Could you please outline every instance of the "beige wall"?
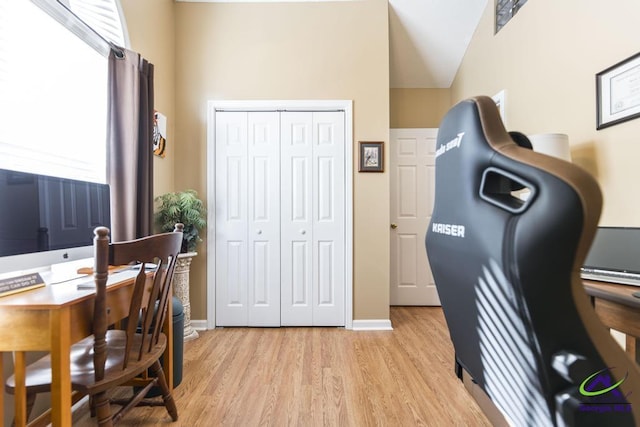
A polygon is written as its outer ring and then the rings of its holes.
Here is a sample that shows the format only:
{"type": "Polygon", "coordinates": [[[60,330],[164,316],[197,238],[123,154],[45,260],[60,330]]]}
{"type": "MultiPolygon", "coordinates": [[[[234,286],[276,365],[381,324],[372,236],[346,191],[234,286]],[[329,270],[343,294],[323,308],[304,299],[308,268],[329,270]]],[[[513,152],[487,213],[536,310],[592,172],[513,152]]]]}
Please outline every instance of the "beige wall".
{"type": "Polygon", "coordinates": [[[158,195],[174,190],[174,165],[176,146],[178,142],[175,137],[176,118],[175,113],[175,41],[174,0],[120,0],[128,27],[131,49],[139,53],[154,65],[155,109],[167,117],[167,143],[166,156],[163,158],[154,156],[154,194],[158,195]]]}
{"type": "Polygon", "coordinates": [[[390,128],[435,128],[439,127],[441,121],[444,116],[451,106],[451,89],[409,88],[392,88],[390,91],[390,128]]]}
{"type": "Polygon", "coordinates": [[[596,132],[595,104],[595,74],[639,51],[638,19],[640,19],[640,3],[635,0],[620,0],[614,3],[597,0],[537,0],[528,2],[511,21],[497,35],[493,35],[493,2],[489,2],[452,87],[452,99],[454,103],[471,96],[480,95],[493,95],[504,89],[506,93],[506,121],[508,130],[517,130],[527,133],[560,132],[569,134],[574,161],[584,167],[597,177],[604,195],[604,207],[600,224],[640,226],[640,200],[633,191],[639,178],[640,140],[640,118],[596,132]]]}
{"type": "MultiPolygon", "coordinates": [[[[388,141],[389,113],[388,7],[386,0],[370,0],[357,2],[290,3],[176,3],[176,136],[180,149],[176,154],[175,189],[193,188],[206,197],[206,109],[208,100],[277,99],[353,99],[354,112],[353,125],[355,148],[359,140],[388,141]]],[[[354,319],[388,319],[389,311],[389,174],[354,174],[354,319]]],[[[194,261],[191,278],[192,318],[204,319],[206,315],[206,244],[197,248],[200,255],[194,261]]],[[[354,171],[358,153],[354,151],[354,171]]]]}

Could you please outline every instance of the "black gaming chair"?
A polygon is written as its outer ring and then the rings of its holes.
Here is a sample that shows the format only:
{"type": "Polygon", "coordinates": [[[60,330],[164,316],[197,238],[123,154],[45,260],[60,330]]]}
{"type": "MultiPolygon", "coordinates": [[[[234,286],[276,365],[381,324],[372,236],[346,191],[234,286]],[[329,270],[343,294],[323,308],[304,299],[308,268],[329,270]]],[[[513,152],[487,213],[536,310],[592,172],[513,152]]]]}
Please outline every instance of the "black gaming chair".
{"type": "Polygon", "coordinates": [[[436,188],[433,215],[426,237],[427,253],[456,354],[456,372],[461,379],[463,368],[486,393],[510,423],[517,426],[574,425],[615,426],[640,425],[640,371],[609,334],[608,330],[599,320],[582,285],[580,269],[592,241],[600,215],[602,200],[598,185],[590,175],[576,165],[524,148],[523,134],[516,134],[513,139],[505,130],[494,102],[489,97],[477,97],[459,103],[448,112],[439,128],[436,156],[436,188]],[[525,187],[531,191],[526,201],[514,195],[513,191],[525,187]]]}

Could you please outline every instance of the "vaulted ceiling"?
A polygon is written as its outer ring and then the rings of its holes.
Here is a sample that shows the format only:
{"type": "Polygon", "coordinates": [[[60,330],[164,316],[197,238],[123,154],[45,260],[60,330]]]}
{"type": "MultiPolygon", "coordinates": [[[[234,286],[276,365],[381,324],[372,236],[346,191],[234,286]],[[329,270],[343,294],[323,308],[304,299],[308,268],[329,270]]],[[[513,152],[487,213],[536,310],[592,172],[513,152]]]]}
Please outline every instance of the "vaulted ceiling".
{"type": "Polygon", "coordinates": [[[451,85],[488,0],[389,0],[390,64],[390,88],[449,88],[451,85]]]}

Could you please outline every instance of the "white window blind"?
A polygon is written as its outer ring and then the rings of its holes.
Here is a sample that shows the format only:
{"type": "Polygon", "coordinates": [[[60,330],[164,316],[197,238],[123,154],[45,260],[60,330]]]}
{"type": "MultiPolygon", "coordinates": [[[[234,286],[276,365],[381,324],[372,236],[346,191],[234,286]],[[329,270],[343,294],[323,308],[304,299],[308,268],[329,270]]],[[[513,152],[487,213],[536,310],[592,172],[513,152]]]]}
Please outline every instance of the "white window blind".
{"type": "Polygon", "coordinates": [[[128,46],[126,27],[119,3],[113,0],[66,0],[71,11],[79,17],[84,22],[93,29],[105,39],[110,41],[119,46],[124,47],[128,46]]]}
{"type": "MultiPolygon", "coordinates": [[[[96,47],[96,37],[103,46],[109,45],[90,31],[77,31],[66,27],[75,20],[58,16],[54,18],[33,3],[23,0],[0,0],[0,168],[99,182],[106,182],[107,77],[107,60],[104,48],[101,54],[96,47]]],[[[125,44],[123,27],[114,24],[113,19],[121,22],[115,0],[89,0],[85,3],[75,0],[74,14],[92,18],[101,35],[121,46],[125,44]],[[100,8],[108,3],[112,5],[112,9],[100,8]],[[101,21],[100,16],[111,18],[101,21]],[[101,28],[98,22],[106,22],[101,28]],[[113,36],[119,32],[120,37],[113,36]]],[[[33,0],[41,6],[65,12],[54,0],[33,0]]]]}

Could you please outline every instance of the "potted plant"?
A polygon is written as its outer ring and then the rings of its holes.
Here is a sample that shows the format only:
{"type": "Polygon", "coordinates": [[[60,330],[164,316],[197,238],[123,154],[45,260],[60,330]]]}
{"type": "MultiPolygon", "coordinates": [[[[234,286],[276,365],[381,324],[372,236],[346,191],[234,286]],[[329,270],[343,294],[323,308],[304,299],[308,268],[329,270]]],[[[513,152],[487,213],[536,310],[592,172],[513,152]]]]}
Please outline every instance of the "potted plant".
{"type": "Polygon", "coordinates": [[[180,192],[172,192],[156,197],[155,201],[159,203],[158,207],[155,213],[155,222],[162,232],[168,232],[173,231],[175,224],[179,222],[184,224],[182,248],[175,267],[173,281],[173,289],[175,296],[182,302],[184,317],[184,341],[197,338],[198,334],[191,325],[190,304],[189,289],[190,291],[189,277],[190,265],[193,257],[197,255],[195,251],[197,244],[202,241],[199,235],[200,230],[206,225],[206,208],[194,189],[180,192]]]}
{"type": "Polygon", "coordinates": [[[157,197],[155,200],[160,203],[155,214],[155,222],[162,232],[169,232],[173,231],[175,224],[179,222],[184,224],[182,253],[194,252],[197,244],[203,240],[199,236],[199,232],[206,224],[206,209],[204,204],[197,194],[196,190],[188,190],[180,192],[170,192],[157,197]]]}

